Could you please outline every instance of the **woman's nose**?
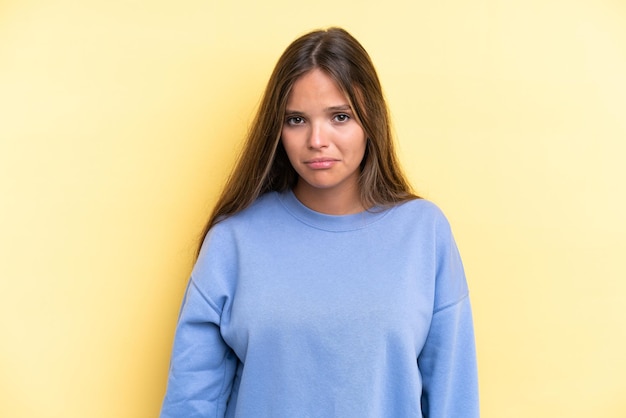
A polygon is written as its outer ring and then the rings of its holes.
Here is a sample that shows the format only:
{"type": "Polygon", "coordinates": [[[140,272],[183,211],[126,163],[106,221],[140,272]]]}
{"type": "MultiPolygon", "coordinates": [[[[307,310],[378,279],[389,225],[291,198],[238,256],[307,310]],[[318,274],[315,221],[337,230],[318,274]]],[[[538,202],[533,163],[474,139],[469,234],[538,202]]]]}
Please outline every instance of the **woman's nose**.
{"type": "Polygon", "coordinates": [[[326,131],[325,133],[324,127],[320,124],[312,124],[311,130],[309,136],[308,145],[310,149],[319,149],[324,148],[328,146],[328,137],[326,131]]]}

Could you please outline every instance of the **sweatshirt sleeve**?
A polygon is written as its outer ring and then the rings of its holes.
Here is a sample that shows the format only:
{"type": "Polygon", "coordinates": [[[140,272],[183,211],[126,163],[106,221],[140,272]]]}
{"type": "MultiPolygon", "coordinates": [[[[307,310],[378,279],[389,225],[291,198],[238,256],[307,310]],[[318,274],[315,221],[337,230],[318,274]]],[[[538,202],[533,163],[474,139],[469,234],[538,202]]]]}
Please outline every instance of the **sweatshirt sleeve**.
{"type": "Polygon", "coordinates": [[[228,249],[223,247],[223,243],[205,243],[189,281],[182,305],[176,329],[166,392],[161,411],[160,418],[178,418],[223,417],[231,391],[238,360],[231,348],[223,340],[220,330],[220,322],[223,309],[228,293],[224,285],[232,267],[228,249]]]}
{"type": "Polygon", "coordinates": [[[422,377],[422,409],[425,418],[470,418],[479,417],[478,383],[474,333],[472,315],[466,280],[459,254],[446,221],[437,234],[437,268],[433,316],[428,336],[418,359],[418,364],[422,377]]]}

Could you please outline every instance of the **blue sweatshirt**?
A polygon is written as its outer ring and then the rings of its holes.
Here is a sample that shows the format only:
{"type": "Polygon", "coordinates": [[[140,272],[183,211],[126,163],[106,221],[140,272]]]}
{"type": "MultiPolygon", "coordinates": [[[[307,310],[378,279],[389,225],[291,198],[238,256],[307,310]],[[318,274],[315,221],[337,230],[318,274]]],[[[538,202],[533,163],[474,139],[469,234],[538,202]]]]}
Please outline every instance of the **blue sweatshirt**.
{"type": "Polygon", "coordinates": [[[207,236],[187,287],[176,331],[167,389],[161,413],[162,418],[224,417],[263,418],[339,417],[343,418],[392,417],[466,418],[479,416],[474,336],[468,290],[461,261],[447,221],[437,206],[425,200],[415,200],[384,210],[335,217],[312,211],[300,203],[291,192],[271,193],[261,196],[251,207],[215,225],[207,236]]]}

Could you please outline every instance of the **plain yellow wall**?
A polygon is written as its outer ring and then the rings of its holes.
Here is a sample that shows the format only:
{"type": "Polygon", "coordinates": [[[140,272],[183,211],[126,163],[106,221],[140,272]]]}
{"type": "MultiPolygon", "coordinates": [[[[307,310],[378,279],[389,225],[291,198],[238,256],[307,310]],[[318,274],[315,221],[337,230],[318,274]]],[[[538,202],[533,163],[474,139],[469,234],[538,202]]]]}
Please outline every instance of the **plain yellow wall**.
{"type": "Polygon", "coordinates": [[[365,45],[377,65],[393,113],[402,161],[419,192],[439,204],[450,218],[466,265],[475,311],[483,417],[626,417],[626,312],[623,301],[626,290],[626,199],[624,195],[626,144],[626,4],[620,0],[345,1],[289,2],[280,0],[233,2],[208,0],[158,1],[68,1],[7,0],[0,2],[0,368],[0,417],[35,417],[156,417],[164,390],[176,315],[193,260],[196,238],[233,159],[275,60],[290,41],[312,28],[344,25],[365,45]]]}

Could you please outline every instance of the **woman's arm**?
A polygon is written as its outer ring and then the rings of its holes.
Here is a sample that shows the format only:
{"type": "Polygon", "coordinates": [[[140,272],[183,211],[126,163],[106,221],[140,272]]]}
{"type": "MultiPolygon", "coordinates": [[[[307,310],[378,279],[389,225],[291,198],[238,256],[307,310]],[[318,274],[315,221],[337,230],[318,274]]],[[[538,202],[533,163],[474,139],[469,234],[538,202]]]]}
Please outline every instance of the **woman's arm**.
{"type": "Polygon", "coordinates": [[[453,305],[444,308],[434,313],[430,331],[425,345],[418,359],[418,364],[423,380],[422,407],[425,418],[470,418],[479,417],[478,387],[477,376],[476,358],[472,317],[469,299],[467,296],[453,305]]]}
{"type": "Polygon", "coordinates": [[[231,390],[237,363],[237,358],[221,337],[219,326],[220,315],[191,279],[188,286],[177,327],[166,392],[161,411],[161,418],[178,418],[223,417],[231,390]]]}
{"type": "Polygon", "coordinates": [[[177,325],[166,393],[161,412],[161,418],[178,418],[223,417],[232,389],[238,358],[222,337],[220,326],[225,311],[229,302],[237,266],[236,255],[236,244],[228,230],[219,225],[212,229],[207,236],[195,265],[186,291],[177,325]]]}
{"type": "Polygon", "coordinates": [[[432,320],[427,339],[418,359],[418,366],[422,376],[423,389],[422,396],[422,407],[424,416],[428,418],[472,418],[479,417],[479,406],[476,355],[473,322],[467,284],[461,259],[447,220],[441,217],[437,223],[436,246],[437,266],[432,320]]]}

